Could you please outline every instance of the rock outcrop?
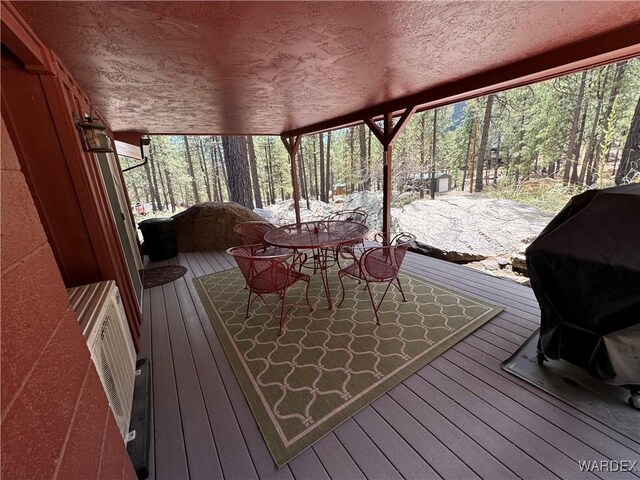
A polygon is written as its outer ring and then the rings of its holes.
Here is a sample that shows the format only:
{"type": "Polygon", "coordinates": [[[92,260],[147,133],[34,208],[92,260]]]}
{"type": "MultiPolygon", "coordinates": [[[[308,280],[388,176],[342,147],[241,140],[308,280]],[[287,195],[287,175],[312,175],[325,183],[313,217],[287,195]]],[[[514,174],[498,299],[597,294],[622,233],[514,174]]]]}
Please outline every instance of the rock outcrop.
{"type": "Polygon", "coordinates": [[[553,217],[531,206],[511,201],[473,196],[443,196],[434,200],[419,200],[406,205],[401,211],[393,212],[398,222],[398,229],[414,233],[419,241],[419,245],[426,253],[443,259],[461,263],[477,262],[487,258],[510,257],[511,252],[520,248],[538,235],[553,217]]]}
{"type": "Polygon", "coordinates": [[[195,205],[182,212],[174,215],[177,240],[179,251],[223,250],[232,246],[241,244],[241,240],[233,231],[234,226],[240,223],[248,221],[264,220],[261,216],[249,209],[236,203],[227,203],[208,202],[195,205]]]}

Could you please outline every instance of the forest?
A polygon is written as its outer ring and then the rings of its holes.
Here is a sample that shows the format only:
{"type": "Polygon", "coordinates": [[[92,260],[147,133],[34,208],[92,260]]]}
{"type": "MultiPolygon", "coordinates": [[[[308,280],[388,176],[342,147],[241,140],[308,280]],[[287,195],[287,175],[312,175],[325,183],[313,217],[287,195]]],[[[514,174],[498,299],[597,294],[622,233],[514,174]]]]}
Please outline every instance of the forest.
{"type": "MultiPolygon", "coordinates": [[[[394,145],[392,189],[395,195],[415,189],[414,181],[420,174],[449,173],[453,190],[480,192],[521,189],[527,182],[546,177],[554,180],[553,184],[577,193],[583,189],[640,181],[640,59],[637,58],[415,114],[394,145]]],[[[292,197],[291,169],[288,156],[279,136],[176,136],[151,136],[151,152],[148,163],[125,174],[131,201],[144,204],[155,212],[172,212],[205,201],[234,201],[250,208],[261,208],[292,197]]],[[[312,199],[330,202],[334,196],[367,190],[380,190],[382,179],[382,147],[367,126],[361,125],[303,137],[297,159],[302,205],[312,199]]],[[[131,159],[120,157],[123,169],[136,163],[131,159]]]]}

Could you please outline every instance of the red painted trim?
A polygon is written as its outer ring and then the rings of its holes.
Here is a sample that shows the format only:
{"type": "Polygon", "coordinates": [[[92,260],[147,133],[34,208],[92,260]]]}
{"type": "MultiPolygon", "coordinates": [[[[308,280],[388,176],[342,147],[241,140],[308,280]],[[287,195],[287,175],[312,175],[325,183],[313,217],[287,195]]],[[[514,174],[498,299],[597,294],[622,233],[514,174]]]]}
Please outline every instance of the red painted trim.
{"type": "Polygon", "coordinates": [[[142,136],[147,134],[140,132],[113,132],[113,138],[117,141],[125,143],[139,147],[142,136]]]}
{"type": "Polygon", "coordinates": [[[142,160],[141,156],[140,147],[127,143],[117,140],[114,141],[115,148],[113,148],[118,150],[118,155],[121,155],[138,160],[142,160]]]}
{"type": "Polygon", "coordinates": [[[66,73],[60,70],[55,77],[42,77],[42,82],[62,148],[67,159],[67,164],[74,183],[87,228],[91,233],[90,238],[104,279],[114,279],[118,285],[136,349],[138,348],[139,326],[142,319],[128,270],[117,228],[111,215],[110,206],[97,160],[93,155],[83,151],[72,115],[74,111],[78,117],[90,108],[85,102],[81,95],[75,95],[79,88],[73,90],[65,89],[57,76],[63,77],[66,73]]]}
{"type": "Polygon", "coordinates": [[[616,30],[484,72],[428,89],[413,95],[397,99],[321,122],[303,127],[289,130],[282,133],[286,137],[319,133],[325,131],[357,125],[363,122],[365,118],[380,120],[386,112],[393,112],[397,115],[403,110],[413,105],[418,105],[417,112],[435,108],[453,103],[518,87],[635,57],[640,55],[640,22],[630,26],[616,30]]]}
{"type": "MultiPolygon", "coordinates": [[[[130,276],[117,228],[111,214],[111,208],[104,186],[102,175],[96,157],[83,151],[73,115],[80,117],[83,113],[91,113],[104,123],[104,118],[92,108],[88,98],[54,53],[44,45],[29,28],[10,2],[2,1],[2,41],[20,61],[31,67],[32,73],[40,74],[40,81],[58,138],[81,210],[83,219],[102,279],[114,279],[118,285],[134,343],[138,349],[139,327],[142,317],[130,276]],[[41,74],[46,69],[46,75],[41,74]]],[[[23,132],[14,131],[14,135],[19,139],[23,132]]],[[[65,260],[57,258],[63,269],[65,260]]],[[[58,222],[54,228],[66,228],[58,222]]],[[[50,188],[57,188],[52,181],[50,188]]],[[[25,141],[36,141],[32,137],[25,141]]]]}
{"type": "Polygon", "coordinates": [[[51,73],[50,66],[46,59],[42,48],[42,44],[37,38],[35,34],[20,15],[11,3],[3,1],[1,4],[1,12],[0,16],[2,31],[2,43],[18,58],[22,61],[27,70],[43,73],[51,73]]]}

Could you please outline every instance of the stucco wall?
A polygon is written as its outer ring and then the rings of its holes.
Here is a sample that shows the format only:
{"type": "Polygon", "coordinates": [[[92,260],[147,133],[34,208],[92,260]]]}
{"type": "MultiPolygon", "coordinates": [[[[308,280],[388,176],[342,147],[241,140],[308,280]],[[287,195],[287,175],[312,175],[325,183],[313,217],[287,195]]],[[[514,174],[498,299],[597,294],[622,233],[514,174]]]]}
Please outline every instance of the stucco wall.
{"type": "Polygon", "coordinates": [[[1,477],[8,479],[33,478],[83,478],[134,479],[135,475],[78,325],[75,314],[69,305],[64,285],[3,120],[1,134],[1,263],[0,368],[2,373],[1,396],[1,477]]]}

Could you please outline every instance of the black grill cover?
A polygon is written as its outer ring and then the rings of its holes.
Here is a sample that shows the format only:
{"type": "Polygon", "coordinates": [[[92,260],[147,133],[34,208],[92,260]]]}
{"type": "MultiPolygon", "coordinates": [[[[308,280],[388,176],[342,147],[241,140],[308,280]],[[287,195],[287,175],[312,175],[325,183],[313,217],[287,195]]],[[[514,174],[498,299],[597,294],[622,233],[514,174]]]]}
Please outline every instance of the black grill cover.
{"type": "Polygon", "coordinates": [[[587,370],[594,377],[619,385],[640,385],[640,183],[601,190],[588,191],[574,197],[526,250],[527,266],[533,289],[541,308],[540,342],[543,353],[552,360],[561,358],[587,370]]]}

